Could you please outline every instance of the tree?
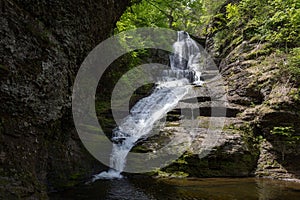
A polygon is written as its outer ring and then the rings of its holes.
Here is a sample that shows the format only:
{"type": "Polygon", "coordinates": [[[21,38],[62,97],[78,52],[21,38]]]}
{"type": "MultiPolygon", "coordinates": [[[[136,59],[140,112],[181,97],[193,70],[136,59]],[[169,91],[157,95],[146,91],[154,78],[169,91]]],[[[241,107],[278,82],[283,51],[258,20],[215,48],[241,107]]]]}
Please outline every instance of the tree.
{"type": "Polygon", "coordinates": [[[201,28],[203,25],[201,18],[204,14],[205,10],[203,6],[203,0],[143,0],[138,3],[134,4],[130,7],[127,10],[123,15],[120,20],[117,24],[117,32],[139,27],[155,27],[170,28],[176,30],[184,30],[195,35],[199,35],[201,28]]]}

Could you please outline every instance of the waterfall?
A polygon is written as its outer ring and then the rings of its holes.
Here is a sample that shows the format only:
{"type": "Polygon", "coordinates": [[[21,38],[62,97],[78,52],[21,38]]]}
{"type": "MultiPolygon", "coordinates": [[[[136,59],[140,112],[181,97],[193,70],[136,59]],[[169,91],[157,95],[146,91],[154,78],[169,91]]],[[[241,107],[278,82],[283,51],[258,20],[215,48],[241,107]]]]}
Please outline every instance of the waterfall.
{"type": "Polygon", "coordinates": [[[189,35],[189,34],[183,31],[179,31],[178,33],[177,40],[173,45],[174,52],[170,57],[170,63],[172,71],[183,74],[186,74],[185,77],[188,78],[190,82],[196,85],[201,85],[202,83],[201,79],[200,60],[200,50],[197,44],[189,35]]]}
{"type": "Polygon", "coordinates": [[[122,178],[121,173],[124,169],[126,165],[126,157],[138,140],[142,138],[146,138],[153,128],[156,122],[161,119],[170,111],[175,108],[179,101],[186,95],[191,84],[202,85],[201,76],[201,72],[199,71],[200,61],[200,51],[195,41],[191,39],[188,33],[179,30],[177,40],[173,45],[174,53],[170,57],[170,61],[171,69],[163,70],[162,75],[162,79],[158,82],[156,87],[150,96],[144,98],[137,102],[130,111],[130,114],[122,121],[121,125],[113,130],[113,138],[112,136],[113,146],[110,161],[110,170],[107,172],[103,172],[94,176],[94,180],[106,178],[122,178]]]}

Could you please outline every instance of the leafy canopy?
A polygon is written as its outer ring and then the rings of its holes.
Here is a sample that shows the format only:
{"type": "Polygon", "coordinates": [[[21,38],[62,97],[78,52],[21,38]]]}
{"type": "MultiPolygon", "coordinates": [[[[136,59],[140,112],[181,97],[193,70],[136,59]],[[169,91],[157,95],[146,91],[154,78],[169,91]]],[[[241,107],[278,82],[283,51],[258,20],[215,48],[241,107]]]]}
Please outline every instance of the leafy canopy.
{"type": "Polygon", "coordinates": [[[202,20],[201,19],[205,13],[204,4],[204,0],[142,0],[138,3],[136,3],[127,9],[127,10],[122,16],[120,20],[117,24],[117,32],[125,31],[126,30],[141,27],[155,27],[170,28],[176,30],[184,30],[191,33],[195,34],[199,34],[199,32],[203,26],[202,20]]]}

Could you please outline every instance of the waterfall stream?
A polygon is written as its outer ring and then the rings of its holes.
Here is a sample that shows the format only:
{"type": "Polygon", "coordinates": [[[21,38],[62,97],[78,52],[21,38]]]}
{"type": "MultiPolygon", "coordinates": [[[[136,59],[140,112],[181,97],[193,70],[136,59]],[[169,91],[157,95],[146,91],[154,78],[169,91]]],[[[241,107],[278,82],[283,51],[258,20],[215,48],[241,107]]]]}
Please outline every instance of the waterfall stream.
{"type": "Polygon", "coordinates": [[[174,52],[170,57],[170,61],[171,69],[165,70],[162,73],[162,80],[160,80],[151,95],[142,99],[136,103],[130,111],[130,114],[122,121],[121,125],[113,130],[113,134],[112,141],[114,141],[110,161],[110,170],[107,172],[103,172],[94,176],[93,180],[101,179],[120,178],[122,177],[121,173],[124,169],[126,165],[126,157],[132,148],[140,138],[146,138],[154,127],[156,122],[163,118],[168,112],[175,108],[178,103],[187,93],[192,84],[198,85],[202,85],[200,67],[200,51],[195,41],[184,31],[179,31],[177,41],[173,44],[174,52]]]}

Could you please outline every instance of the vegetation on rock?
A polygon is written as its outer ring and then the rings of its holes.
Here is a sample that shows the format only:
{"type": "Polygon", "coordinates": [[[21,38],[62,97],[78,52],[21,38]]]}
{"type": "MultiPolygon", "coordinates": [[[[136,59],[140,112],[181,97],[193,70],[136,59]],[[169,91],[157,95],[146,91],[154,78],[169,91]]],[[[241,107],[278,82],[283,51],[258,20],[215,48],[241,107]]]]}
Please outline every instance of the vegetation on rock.
{"type": "MultiPolygon", "coordinates": [[[[73,186],[102,167],[83,147],[77,135],[72,121],[71,110],[72,85],[77,71],[84,58],[93,47],[113,33],[117,33],[140,27],[160,27],[186,31],[199,38],[206,38],[206,49],[213,56],[226,83],[226,88],[230,109],[235,111],[222,133],[222,141],[206,158],[200,158],[195,154],[188,152],[167,167],[154,173],[163,176],[179,177],[194,176],[269,176],[277,178],[300,178],[300,88],[300,0],[136,0],[116,1],[42,1],[36,4],[36,1],[5,0],[1,3],[1,34],[5,37],[1,39],[0,80],[0,145],[0,198],[8,199],[25,198],[46,198],[46,191],[54,189],[73,186]]],[[[110,107],[110,98],[114,85],[123,74],[138,65],[151,61],[168,64],[168,54],[159,50],[141,49],[127,54],[115,61],[105,72],[99,84],[96,97],[96,109],[101,125],[108,134],[115,126],[110,107]]],[[[172,132],[165,132],[162,137],[154,136],[147,141],[142,141],[132,150],[138,152],[147,152],[164,145],[172,136],[172,132]]],[[[141,98],[148,95],[154,85],[149,84],[136,90],[130,102],[130,107],[141,98]]],[[[168,127],[178,128],[180,113],[168,114],[168,127]]],[[[89,126],[86,128],[98,131],[95,127],[89,126]]],[[[204,122],[201,128],[207,128],[204,122]]]]}

